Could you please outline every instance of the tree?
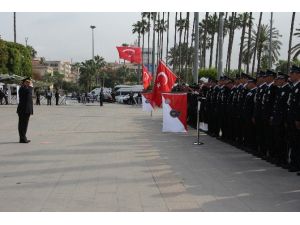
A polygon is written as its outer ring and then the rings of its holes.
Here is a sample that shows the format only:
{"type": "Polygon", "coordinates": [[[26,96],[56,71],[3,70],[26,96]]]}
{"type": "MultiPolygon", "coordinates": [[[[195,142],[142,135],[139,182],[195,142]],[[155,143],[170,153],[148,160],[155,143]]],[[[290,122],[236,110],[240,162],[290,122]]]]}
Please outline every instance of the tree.
{"type": "Polygon", "coordinates": [[[148,46],[147,44],[148,50],[148,60],[147,62],[149,66],[150,64],[150,31],[151,23],[150,25],[151,19],[151,17],[152,13],[150,12],[142,12],[141,14],[143,19],[146,18],[147,18],[147,23],[148,21],[147,26],[148,30],[146,31],[148,34],[147,40],[148,46]]]}
{"type": "Polygon", "coordinates": [[[28,49],[24,46],[20,44],[12,42],[8,42],[3,40],[0,40],[0,71],[1,73],[5,73],[14,74],[22,76],[27,76],[31,77],[32,75],[32,65],[30,53],[28,49]]]}
{"type": "Polygon", "coordinates": [[[231,57],[233,44],[234,36],[235,29],[239,28],[239,26],[240,24],[238,19],[236,19],[236,12],[233,12],[231,17],[228,19],[232,22],[230,22],[229,37],[228,48],[227,55],[227,59],[226,64],[227,72],[231,71],[230,70],[231,64],[231,57]]]}
{"type": "Polygon", "coordinates": [[[180,11],[180,18],[181,19],[177,20],[177,22],[176,26],[179,32],[179,74],[181,74],[181,57],[182,59],[181,49],[182,33],[185,27],[185,22],[183,18],[182,20],[182,14],[180,11]]]}
{"type": "Polygon", "coordinates": [[[14,43],[16,43],[16,12],[13,13],[14,21],[14,43]]]}
{"type": "Polygon", "coordinates": [[[25,47],[29,50],[31,58],[35,58],[37,54],[37,52],[32,46],[28,45],[25,47]]]}
{"type": "Polygon", "coordinates": [[[213,16],[211,14],[208,18],[208,22],[209,24],[208,29],[208,33],[210,36],[210,51],[209,68],[213,67],[212,66],[213,54],[214,45],[215,33],[219,32],[218,31],[218,17],[216,11],[213,16]]]}
{"type": "MultiPolygon", "coordinates": [[[[269,25],[264,25],[263,23],[260,27],[260,32],[257,28],[257,30],[252,29],[252,33],[250,43],[250,49],[249,53],[250,57],[255,55],[256,50],[257,52],[257,61],[259,62],[269,54],[269,45],[270,41],[269,38],[271,30],[270,29],[269,25]]],[[[279,51],[281,47],[282,43],[278,40],[283,36],[280,35],[278,30],[274,27],[272,29],[272,50],[271,54],[272,58],[272,62],[274,63],[277,61],[280,54],[279,51]]],[[[245,43],[243,49],[243,53],[245,56],[247,55],[248,47],[245,43]]],[[[258,65],[258,71],[260,68],[260,62],[258,65]]]]}
{"type": "Polygon", "coordinates": [[[169,26],[170,14],[168,11],[167,20],[167,37],[166,52],[166,65],[168,65],[168,55],[169,47],[168,49],[169,45],[169,26]]]}
{"type": "Polygon", "coordinates": [[[239,73],[241,73],[242,55],[242,52],[244,44],[245,35],[245,31],[247,24],[248,17],[248,13],[244,13],[240,15],[240,20],[243,21],[242,24],[242,30],[240,46],[239,55],[238,72],[239,73]]]}
{"type": "Polygon", "coordinates": [[[250,12],[248,26],[248,35],[247,50],[246,57],[244,57],[245,60],[242,59],[243,63],[247,65],[246,69],[246,73],[249,74],[249,66],[251,58],[250,56],[250,52],[251,38],[252,22],[252,12],[250,12]]]}
{"type": "Polygon", "coordinates": [[[203,41],[202,56],[202,62],[201,64],[204,69],[206,66],[206,51],[207,37],[208,25],[207,23],[209,14],[210,13],[206,12],[205,17],[204,32],[203,41]]]}
{"type": "MultiPolygon", "coordinates": [[[[255,61],[256,57],[256,53],[258,45],[260,34],[260,29],[262,17],[263,12],[262,14],[262,12],[260,13],[259,22],[257,28],[257,33],[255,43],[253,54],[252,72],[252,76],[254,73],[255,61]]],[[[257,66],[257,70],[259,70],[259,66],[257,66]]]]}
{"type": "MultiPolygon", "coordinates": [[[[276,65],[276,69],[274,70],[279,71],[280,71],[287,74],[289,73],[289,67],[286,65],[288,65],[288,61],[286,60],[280,60],[276,63],[275,67],[276,65]]],[[[300,66],[300,60],[299,60],[295,58],[292,60],[292,64],[295,65],[300,66]]]]}
{"type": "MultiPolygon", "coordinates": [[[[300,54],[300,43],[296,44],[296,45],[292,47],[291,52],[293,54],[294,54],[293,58],[296,59],[300,54]]],[[[299,37],[300,37],[300,28],[297,28],[296,31],[298,31],[294,33],[294,36],[299,37]]]]}
{"type": "MultiPolygon", "coordinates": [[[[182,61],[182,65],[186,66],[190,68],[192,65],[192,61],[194,53],[194,48],[192,47],[188,47],[187,43],[183,43],[180,47],[178,44],[178,46],[171,48],[168,55],[169,63],[172,66],[177,64],[178,66],[179,62],[179,55],[181,54],[189,57],[185,58],[187,57],[183,57],[182,61]]],[[[175,73],[179,73],[179,67],[178,70],[174,71],[175,73]]]]}
{"type": "Polygon", "coordinates": [[[101,79],[101,72],[104,67],[106,64],[105,60],[101,57],[97,55],[97,56],[94,57],[94,59],[88,60],[85,61],[80,64],[80,70],[79,68],[80,74],[79,83],[85,88],[83,89],[90,91],[92,86],[94,86],[96,82],[97,77],[100,77],[101,79]]]}
{"type": "Polygon", "coordinates": [[[289,71],[290,66],[291,50],[292,43],[292,39],[294,28],[295,12],[293,12],[292,17],[290,32],[289,42],[288,55],[288,59],[287,68],[289,71]]]}

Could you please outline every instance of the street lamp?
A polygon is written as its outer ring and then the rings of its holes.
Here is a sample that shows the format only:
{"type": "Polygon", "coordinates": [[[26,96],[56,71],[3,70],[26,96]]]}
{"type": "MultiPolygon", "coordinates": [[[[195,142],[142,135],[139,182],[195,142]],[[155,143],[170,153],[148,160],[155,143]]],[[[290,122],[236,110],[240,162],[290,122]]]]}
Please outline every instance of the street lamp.
{"type": "Polygon", "coordinates": [[[94,59],[94,29],[97,27],[93,25],[90,26],[90,27],[92,30],[92,59],[94,59]]]}

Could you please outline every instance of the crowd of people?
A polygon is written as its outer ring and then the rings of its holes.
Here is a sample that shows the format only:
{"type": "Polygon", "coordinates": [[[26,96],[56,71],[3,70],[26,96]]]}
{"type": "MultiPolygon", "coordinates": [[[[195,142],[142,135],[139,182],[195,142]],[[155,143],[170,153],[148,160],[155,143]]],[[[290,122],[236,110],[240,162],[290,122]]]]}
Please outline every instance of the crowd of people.
{"type": "Polygon", "coordinates": [[[188,109],[189,123],[194,125],[197,114],[197,102],[200,98],[201,104],[200,117],[201,121],[208,124],[207,134],[236,146],[276,165],[287,169],[291,172],[296,172],[300,171],[300,67],[292,66],[289,75],[280,72],[276,73],[270,70],[257,72],[256,77],[254,78],[244,73],[236,75],[235,80],[223,75],[219,80],[209,79],[207,83],[203,83],[189,95],[188,109]]]}

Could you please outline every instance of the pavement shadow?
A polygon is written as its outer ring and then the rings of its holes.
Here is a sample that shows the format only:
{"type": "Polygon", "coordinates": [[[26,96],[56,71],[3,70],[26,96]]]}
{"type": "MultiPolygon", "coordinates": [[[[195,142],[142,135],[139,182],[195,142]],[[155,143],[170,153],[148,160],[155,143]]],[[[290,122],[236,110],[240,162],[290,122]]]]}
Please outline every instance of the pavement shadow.
{"type": "MultiPolygon", "coordinates": [[[[135,118],[135,122],[149,131],[149,141],[155,151],[141,151],[136,155],[140,158],[144,158],[152,169],[143,171],[150,173],[156,172],[158,177],[163,180],[164,176],[159,175],[167,172],[171,175],[178,177],[179,180],[183,180],[183,184],[187,193],[197,200],[199,208],[190,209],[189,211],[295,211],[300,211],[300,180],[293,174],[281,168],[276,167],[254,156],[235,147],[205,135],[201,136],[202,141],[206,144],[202,146],[194,146],[192,144],[196,137],[196,132],[190,132],[189,134],[161,133],[161,119],[146,118],[135,118]],[[168,169],[164,168],[160,168],[160,166],[168,166],[168,169]]],[[[182,195],[181,191],[175,191],[165,194],[164,198],[171,201],[174,197],[182,195]]],[[[164,182],[158,184],[159,187],[166,188],[176,184],[176,182],[164,182]]],[[[162,197],[162,195],[153,195],[154,198],[162,197]]],[[[140,138],[145,138],[144,134],[140,134],[140,138]]]]}

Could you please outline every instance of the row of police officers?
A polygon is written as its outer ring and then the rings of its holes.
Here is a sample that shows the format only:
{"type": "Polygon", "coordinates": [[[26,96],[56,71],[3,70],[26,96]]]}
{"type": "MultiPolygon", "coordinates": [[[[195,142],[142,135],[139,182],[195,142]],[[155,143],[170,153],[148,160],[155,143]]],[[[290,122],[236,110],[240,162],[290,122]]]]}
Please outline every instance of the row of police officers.
{"type": "Polygon", "coordinates": [[[236,75],[236,79],[232,79],[226,76],[221,77],[219,81],[210,79],[208,83],[202,85],[201,90],[201,94],[203,98],[201,106],[201,115],[202,121],[208,123],[208,134],[223,140],[241,148],[270,162],[287,169],[292,172],[296,172],[300,171],[300,67],[292,66],[288,75],[280,72],[276,73],[270,70],[257,72],[256,77],[254,78],[244,73],[240,75],[236,75]]]}

